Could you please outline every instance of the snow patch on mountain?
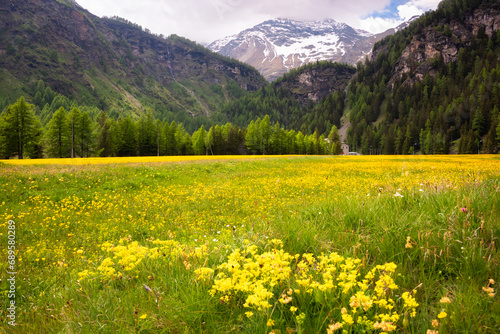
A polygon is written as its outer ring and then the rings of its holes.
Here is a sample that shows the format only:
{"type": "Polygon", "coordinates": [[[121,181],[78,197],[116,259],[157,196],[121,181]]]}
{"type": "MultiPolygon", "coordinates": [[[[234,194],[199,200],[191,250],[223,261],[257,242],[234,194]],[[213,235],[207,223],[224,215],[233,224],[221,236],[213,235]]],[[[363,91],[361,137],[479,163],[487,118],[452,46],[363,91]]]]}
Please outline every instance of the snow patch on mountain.
{"type": "Polygon", "coordinates": [[[216,41],[209,45],[210,50],[241,60],[257,68],[268,80],[272,80],[292,69],[311,62],[327,60],[354,64],[361,60],[371,51],[372,43],[363,43],[363,47],[356,46],[356,42],[373,37],[371,33],[353,28],[344,23],[340,23],[333,20],[315,21],[300,21],[281,18],[269,20],[235,35],[226,37],[216,41]]]}

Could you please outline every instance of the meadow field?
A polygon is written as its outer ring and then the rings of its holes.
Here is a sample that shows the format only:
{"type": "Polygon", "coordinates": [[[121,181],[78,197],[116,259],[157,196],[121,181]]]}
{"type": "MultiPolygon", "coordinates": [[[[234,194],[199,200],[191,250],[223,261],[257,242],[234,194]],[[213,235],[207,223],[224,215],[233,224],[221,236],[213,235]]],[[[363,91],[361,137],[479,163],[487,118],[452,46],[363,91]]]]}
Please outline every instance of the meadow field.
{"type": "Polygon", "coordinates": [[[387,156],[303,157],[188,157],[16,160],[0,160],[0,252],[2,259],[0,290],[0,333],[429,333],[500,333],[500,254],[500,155],[447,156],[387,156]]]}

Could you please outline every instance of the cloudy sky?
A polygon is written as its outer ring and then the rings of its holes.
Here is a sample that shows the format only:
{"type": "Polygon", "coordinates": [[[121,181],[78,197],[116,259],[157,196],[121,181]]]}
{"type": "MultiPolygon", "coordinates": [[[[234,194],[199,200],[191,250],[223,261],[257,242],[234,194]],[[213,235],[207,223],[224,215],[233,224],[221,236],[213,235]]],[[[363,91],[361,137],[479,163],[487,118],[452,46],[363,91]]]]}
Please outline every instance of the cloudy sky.
{"type": "Polygon", "coordinates": [[[202,44],[207,44],[217,39],[237,33],[245,29],[250,28],[266,20],[276,18],[289,18],[303,20],[318,20],[331,19],[348,24],[355,28],[366,30],[375,33],[394,27],[415,15],[421,14],[428,10],[436,9],[440,0],[138,0],[75,0],[83,7],[97,16],[120,16],[151,30],[152,32],[167,35],[176,34],[190,39],[202,44]]]}

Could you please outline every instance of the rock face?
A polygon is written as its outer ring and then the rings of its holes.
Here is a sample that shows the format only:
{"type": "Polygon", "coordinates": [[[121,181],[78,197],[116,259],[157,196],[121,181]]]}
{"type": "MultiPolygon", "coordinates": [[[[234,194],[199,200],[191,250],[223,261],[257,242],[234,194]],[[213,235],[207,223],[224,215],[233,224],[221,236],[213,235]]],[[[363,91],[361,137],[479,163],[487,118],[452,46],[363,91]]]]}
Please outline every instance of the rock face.
{"type": "MultiPolygon", "coordinates": [[[[409,45],[403,51],[400,58],[396,64],[393,77],[389,80],[389,86],[393,86],[395,81],[410,73],[414,74],[408,81],[409,85],[416,80],[422,81],[427,73],[434,77],[436,72],[433,62],[441,58],[446,64],[456,61],[461,47],[469,45],[473,36],[477,36],[478,32],[482,29],[489,38],[500,29],[500,5],[498,3],[486,9],[478,9],[471,15],[459,21],[454,19],[449,26],[449,31],[443,28],[445,26],[444,22],[440,28],[432,27],[427,27],[423,29],[422,33],[414,35],[409,45]]],[[[372,57],[375,58],[382,50],[377,50],[372,57]]]]}
{"type": "Polygon", "coordinates": [[[292,75],[291,78],[287,78],[276,82],[276,88],[285,88],[291,92],[295,99],[297,99],[304,108],[309,102],[317,103],[335,91],[340,90],[345,90],[350,80],[355,73],[355,69],[352,67],[339,65],[335,64],[325,65],[320,64],[319,66],[315,66],[302,70],[296,75],[292,75]]]}
{"type": "Polygon", "coordinates": [[[354,29],[343,23],[339,23],[333,20],[317,21],[299,21],[287,19],[276,19],[264,22],[252,28],[235,35],[216,41],[209,45],[209,49],[224,55],[229,56],[249,64],[256,68],[271,82],[291,69],[296,68],[308,63],[324,60],[351,64],[355,64],[371,52],[374,43],[387,34],[373,35],[365,31],[354,29]]]}

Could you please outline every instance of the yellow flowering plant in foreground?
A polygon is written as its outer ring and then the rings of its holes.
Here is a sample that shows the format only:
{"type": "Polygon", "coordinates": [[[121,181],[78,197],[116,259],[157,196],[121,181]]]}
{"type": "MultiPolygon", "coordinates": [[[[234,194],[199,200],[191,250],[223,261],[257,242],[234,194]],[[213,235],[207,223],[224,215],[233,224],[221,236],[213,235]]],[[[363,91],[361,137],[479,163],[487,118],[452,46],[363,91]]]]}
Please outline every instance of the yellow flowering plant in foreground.
{"type": "MultiPolygon", "coordinates": [[[[414,298],[416,290],[401,292],[393,279],[397,266],[393,263],[378,265],[367,272],[363,271],[362,260],[341,256],[337,253],[323,254],[316,256],[308,253],[292,255],[286,252],[280,247],[274,247],[270,250],[261,253],[254,244],[242,249],[235,249],[228,257],[227,261],[217,267],[210,294],[219,298],[222,303],[251,310],[246,312],[248,318],[254,317],[256,313],[268,319],[266,324],[285,323],[291,326],[297,324],[296,311],[309,316],[324,318],[324,322],[330,323],[326,332],[331,333],[339,329],[347,330],[392,332],[399,327],[408,327],[408,317],[413,318],[419,305],[414,298]]],[[[198,280],[206,281],[212,278],[214,271],[210,268],[200,268],[196,273],[198,280]]],[[[272,240],[270,244],[281,245],[281,240],[272,240]]]]}

